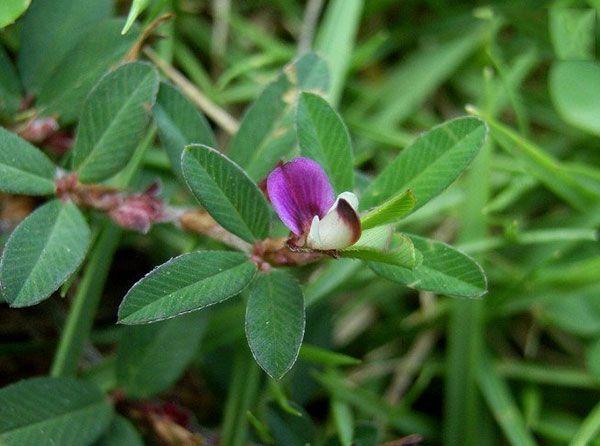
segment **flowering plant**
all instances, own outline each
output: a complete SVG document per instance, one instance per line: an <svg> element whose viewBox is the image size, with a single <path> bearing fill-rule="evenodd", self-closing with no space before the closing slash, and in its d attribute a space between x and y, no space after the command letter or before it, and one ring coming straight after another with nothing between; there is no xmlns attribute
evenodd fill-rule
<svg viewBox="0 0 600 446"><path fill-rule="evenodd" d="M598 133L600 71L591 54L589 11L553 11L549 23L555 57L520 50L508 66L496 47L521 31L518 20L481 8L473 15L455 14L470 27L442 26L451 2L425 2L424 10L387 1L331 0L313 40L320 1L211 2L155 0L3 0L0 5L0 326L9 333L0 348L0 445L137 445L142 443L176 445L218 444L244 446L250 438L263 444L364 446L417 444L422 437L448 444L478 445L480 428L491 440L500 430L491 426L492 415L513 445L534 445L530 430L553 435L552 444L569 437L539 416L542 404L557 398L527 383L521 416L504 378L596 388L598 382L586 374L554 375L530 364L515 364L519 354L532 359L547 336L553 358L579 365L578 352L589 350L590 371L600 364L600 346L590 346L600 327L596 312L598 257L596 248L600 186L594 155L578 149L592 146ZM551 100L541 100L538 83L524 100L520 95L526 73L534 67L547 74ZM368 25L393 22L404 8L415 16L389 35L358 33L361 16ZM412 51L421 32L435 37L411 58L397 62L393 50ZM600 425L596 410L582 425L579 445ZM438 14L438 24L421 31L420 22ZM125 3L132 5L127 19L114 14ZM440 387L445 390L444 409L438 408ZM516 121L518 133L499 121ZM532 142L534 138L548 144L547 152ZM298 36L298 48L291 48L291 36ZM572 432L572 418L560 426ZM525 222L536 229L520 231Z"/></svg>

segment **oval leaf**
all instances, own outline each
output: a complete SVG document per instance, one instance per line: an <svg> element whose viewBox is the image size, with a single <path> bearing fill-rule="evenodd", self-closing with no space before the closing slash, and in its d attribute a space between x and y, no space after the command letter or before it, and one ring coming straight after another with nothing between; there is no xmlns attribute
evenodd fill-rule
<svg viewBox="0 0 600 446"><path fill-rule="evenodd" d="M0 263L0 286L5 300L13 307L21 307L33 305L50 296L78 267L83 260L90 244L90 230L83 216L73 203L62 203L56 199L39 208L20 223L7 241Z"/></svg>
<svg viewBox="0 0 600 446"><path fill-rule="evenodd" d="M550 71L549 84L550 93L555 107L560 116L567 122L573 126L600 136L600 64L592 61L564 61L554 65Z"/></svg>
<svg viewBox="0 0 600 446"><path fill-rule="evenodd" d="M0 127L0 190L9 193L32 195L47 195L55 192L54 177L56 168L47 156L38 149L12 132Z"/></svg>
<svg viewBox="0 0 600 446"><path fill-rule="evenodd" d="M61 69L62 61L65 56L88 31L92 27L103 19L108 19L112 13L113 5L113 0L61 0L43 1L35 0L21 22L19 37L20 47L18 65L23 82L29 92L38 93L40 89L57 69ZM48 43L51 35L51 44Z"/></svg>
<svg viewBox="0 0 600 446"><path fill-rule="evenodd" d="M121 334L117 352L117 377L119 386L123 388L127 395L140 398L152 396L170 387L181 375L192 359L198 347L205 325L205 314L196 312L172 319L150 324L125 327Z"/></svg>
<svg viewBox="0 0 600 446"><path fill-rule="evenodd" d="M80 27L87 31L58 63L55 69L41 87L36 103L41 114L48 116L58 116L63 124L67 124L76 120L89 93L109 68L118 64L137 41L138 32L131 32L124 36L120 34L124 21L120 19L110 19L98 23L90 28ZM42 48L47 47L48 36L45 34ZM64 11L59 11L64 15Z"/></svg>
<svg viewBox="0 0 600 446"><path fill-rule="evenodd" d="M331 107L325 99L318 95L312 93L302 92L298 102L296 118L297 133L299 145L303 155L313 159L321 165L328 175L337 193L352 191L354 184L353 157L351 142L349 132L338 113Z"/></svg>
<svg viewBox="0 0 600 446"><path fill-rule="evenodd" d="M139 142L150 119L150 111L154 103L158 88L158 74L151 65L137 62L124 65L104 77L93 90L85 102L73 151L73 163L82 182L96 182L114 175L127 164Z"/></svg>
<svg viewBox="0 0 600 446"><path fill-rule="evenodd" d="M152 322L170 318L215 304L237 295L253 278L256 268L244 254L224 251L206 251L186 254L174 258L153 270L130 289L119 308L119 322L125 324L135 324Z"/></svg>
<svg viewBox="0 0 600 446"><path fill-rule="evenodd" d="M192 145L185 148L182 158L182 169L186 182L196 198L218 223L230 232L251 243L256 240L265 238L268 234L270 216L268 206L263 194L242 169L221 153L209 147L201 145Z"/></svg>
<svg viewBox="0 0 600 446"><path fill-rule="evenodd" d="M318 91L326 95L329 87L329 74L326 62L314 53L307 53L285 67L277 79L268 85L244 115L238 131L232 139L228 152L231 159L245 169L251 178L258 181L265 177L278 161L285 157L292 151L295 142L294 121L293 113L298 92L302 90Z"/></svg>
<svg viewBox="0 0 600 446"><path fill-rule="evenodd" d="M69 378L50 378L44 377L21 381L0 390L0 444L7 446L44 445L78 446L92 444L110 424L113 410L108 400L98 388L90 383Z"/></svg>
<svg viewBox="0 0 600 446"><path fill-rule="evenodd" d="M305 325L305 314L302 290L294 277L283 271L273 271L269 273L260 275L250 290L246 310L246 319L245 328L249 346L256 361L265 371L268 375L279 380L294 364L298 356L304 333Z"/></svg>
<svg viewBox="0 0 600 446"><path fill-rule="evenodd" d="M487 131L484 122L477 118L468 117L451 120L434 128L420 137L409 147L403 150L396 158L369 186L361 198L361 207L366 209L379 205L397 194L409 189L413 192L416 198L415 210L420 207L439 194L452 183L469 164L478 152L484 143Z"/></svg>
<svg viewBox="0 0 600 446"><path fill-rule="evenodd" d="M202 113L175 87L166 83L161 83L153 113L156 121L161 142L166 151L174 171L181 177L181 158L184 148L192 143L201 144L211 147L216 147L216 140L210 125Z"/></svg>
<svg viewBox="0 0 600 446"><path fill-rule="evenodd" d="M487 279L482 269L472 258L442 242L428 239L413 235L409 235L415 247L422 255L422 261L419 265L412 269L372 262L368 262L369 267L376 273L390 280L404 284L410 288L459 297L467 297L471 298L483 296L487 291Z"/></svg>

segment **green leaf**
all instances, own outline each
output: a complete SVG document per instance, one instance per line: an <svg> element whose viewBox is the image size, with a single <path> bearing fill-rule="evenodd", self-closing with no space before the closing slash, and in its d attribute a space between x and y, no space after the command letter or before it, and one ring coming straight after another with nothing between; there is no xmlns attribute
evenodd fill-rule
<svg viewBox="0 0 600 446"><path fill-rule="evenodd" d="M514 400L507 384L497 373L490 359L483 360L483 357L476 366L477 380L482 394L498 423L502 429L507 439L512 446L535 446L537 444L527 426L524 418Z"/></svg>
<svg viewBox="0 0 600 446"><path fill-rule="evenodd" d="M73 164L82 182L96 182L112 176L125 167L142 137L150 118L150 111L155 101L158 88L158 74L151 65L138 62L124 65L102 78L89 95L84 105L78 129L77 137L73 150Z"/></svg>
<svg viewBox="0 0 600 446"><path fill-rule="evenodd" d="M586 353L586 364L588 371L598 379L600 379L600 340L597 340L591 344Z"/></svg>
<svg viewBox="0 0 600 446"><path fill-rule="evenodd" d="M9 193L32 195L47 195L55 192L54 178L56 168L47 156L38 149L12 132L0 127L0 190Z"/></svg>
<svg viewBox="0 0 600 446"><path fill-rule="evenodd" d="M7 446L42 445L78 446L92 444L110 424L113 410L108 400L98 388L90 383L68 378L51 378L44 377L24 380L0 389L0 444Z"/></svg>
<svg viewBox="0 0 600 446"><path fill-rule="evenodd" d="M262 193L242 169L222 154L215 150L206 146L198 145L192 145L185 148L182 158L182 168L185 179L190 189L201 204L221 226L243 239L251 243L258 239L263 239L268 235L270 214L266 201Z"/></svg>
<svg viewBox="0 0 600 446"><path fill-rule="evenodd" d="M132 47L138 38L138 32L130 32L125 36L121 36L120 31L124 21L120 19L112 19L101 22L90 28L84 28L87 30L75 46L68 51L47 80L41 87L36 103L41 114L48 116L58 116L63 124L70 124L79 117L83 104L90 91L107 71L118 64Z"/></svg>
<svg viewBox="0 0 600 446"><path fill-rule="evenodd" d="M354 420L354 416L350 407L346 402L334 398L331 402L331 410L333 419L341 446L353 446Z"/></svg>
<svg viewBox="0 0 600 446"><path fill-rule="evenodd" d="M32 0L4 0L0 5L0 29L12 23L27 10Z"/></svg>
<svg viewBox="0 0 600 446"><path fill-rule="evenodd" d="M127 18L127 20L121 32L122 34L126 34L129 30L135 21L138 16L146 9L149 4L149 0L133 0Z"/></svg>
<svg viewBox="0 0 600 446"><path fill-rule="evenodd" d="M380 205L370 211L361 217L361 229L366 230L383 225L394 224L399 222L402 218L410 213L416 204L416 198L411 190L406 190L395 195Z"/></svg>
<svg viewBox="0 0 600 446"><path fill-rule="evenodd" d="M0 43L0 116L8 121L12 121L14 115L18 110L21 104L22 96L22 92L21 83L15 68L4 47Z"/></svg>
<svg viewBox="0 0 600 446"><path fill-rule="evenodd" d="M491 135L503 149L520 160L527 172L541 181L545 186L572 206L578 209L584 210L596 204L600 198L600 182L596 179L567 164L561 162L545 151L513 130L492 118L485 117L491 129Z"/></svg>
<svg viewBox="0 0 600 446"><path fill-rule="evenodd" d="M333 104L337 104L341 96L347 72L349 68L365 0L335 0L330 2L326 11L316 39L315 48L328 62L331 72L332 81L329 96Z"/></svg>
<svg viewBox="0 0 600 446"><path fill-rule="evenodd" d="M377 227L363 232L359 241L355 244L338 252L341 257L360 259L364 261L368 261L394 265L412 269L417 265L418 256L412 241L408 237L398 234L395 235L391 244L392 238L391 228L387 227Z"/></svg>
<svg viewBox="0 0 600 446"><path fill-rule="evenodd" d="M193 357L197 349L206 324L204 313L194 312L172 319L151 324L128 326L123 330L118 344L117 355L117 377L119 386L123 388L127 395L138 398L149 397L167 389L178 380Z"/></svg>
<svg viewBox="0 0 600 446"><path fill-rule="evenodd" d="M353 190L354 184L353 157L351 142L348 130L337 112L320 96L312 93L302 92L297 107L296 122L299 145L303 155L313 159L321 165L328 175L337 193Z"/></svg>
<svg viewBox="0 0 600 446"><path fill-rule="evenodd" d="M537 307L536 316L540 318L543 323L557 327L564 331L583 337L598 337L600 334L600 305L597 298L598 294L598 286L592 286L581 289L577 289L568 293L562 292L546 292L543 300Z"/></svg>
<svg viewBox="0 0 600 446"><path fill-rule="evenodd" d="M22 20L19 38L20 46L18 65L23 82L28 91L35 94L40 92L40 88L51 78L53 71L60 70L61 65L66 61L65 57L88 31L92 27L102 20L109 18L112 12L113 4L112 0L61 0L43 1L35 0ZM78 60L69 60L70 65Z"/></svg>
<svg viewBox="0 0 600 446"><path fill-rule="evenodd" d="M575 127L600 136L600 64L594 61L565 61L554 64L551 69L549 79L550 94L555 107L560 116L567 122Z"/></svg>
<svg viewBox="0 0 600 446"><path fill-rule="evenodd" d="M234 252L214 251L202 251L179 256L154 269L130 289L119 308L119 323L128 324L138 324L163 320L219 303L240 293L253 278L256 268L246 255Z"/></svg>
<svg viewBox="0 0 600 446"><path fill-rule="evenodd" d="M73 203L63 203L57 200L53 200L40 207L19 224L7 241L0 263L0 282L4 298L13 307L21 307L33 305L50 296L78 267L83 260L90 244L90 230L83 216Z"/></svg>
<svg viewBox="0 0 600 446"><path fill-rule="evenodd" d="M181 165L181 158L184 148L192 143L205 145L211 147L216 147L217 143L210 125L202 113L175 87L166 83L161 83L153 112L157 125L160 139L167 153L173 170L182 178Z"/></svg>
<svg viewBox="0 0 600 446"><path fill-rule="evenodd" d="M556 6L549 9L549 14L550 36L557 58L563 60L588 60L593 59L595 36L596 11L593 9L579 9Z"/></svg>
<svg viewBox="0 0 600 446"><path fill-rule="evenodd" d="M120 415L116 415L113 419L108 429L95 445L96 446L144 446L143 439L129 420Z"/></svg>
<svg viewBox="0 0 600 446"><path fill-rule="evenodd" d="M360 104L363 109L357 119L368 120L369 124L384 128L392 128L405 120L423 104L464 62L478 47L494 28L487 23L485 28L465 29L458 38L451 40L444 39L441 43L420 49L411 54L389 74L387 78L375 91L368 94Z"/></svg>
<svg viewBox="0 0 600 446"><path fill-rule="evenodd" d="M329 87L329 75L325 61L313 53L307 53L292 63L286 66L276 80L269 84L244 115L238 131L231 141L228 152L231 159L245 169L251 178L258 181L265 177L278 161L291 153L295 143L294 119L293 115L298 93L304 89L318 93L325 94Z"/></svg>
<svg viewBox="0 0 600 446"><path fill-rule="evenodd" d="M466 297L471 298L480 297L487 292L487 279L481 267L470 257L444 243L437 241L413 235L409 235L415 247L423 256L422 263L412 269L372 262L368 262L369 267L376 273L390 280L404 284L410 288L459 297Z"/></svg>
<svg viewBox="0 0 600 446"><path fill-rule="evenodd" d="M6 115L6 120L11 120L13 114L17 112L21 104L22 92L21 83L15 68L4 47L0 43L0 115Z"/></svg>
<svg viewBox="0 0 600 446"><path fill-rule="evenodd" d="M282 378L293 365L297 359L304 334L305 324L305 316L303 295L300 287L295 278L286 272L276 270L266 274L261 274L254 283L250 290L246 310L246 334L251 351L256 361L268 375L276 379Z"/></svg>
<svg viewBox="0 0 600 446"><path fill-rule="evenodd" d="M299 355L302 360L313 363L333 367L359 365L362 361L353 357L340 353L304 343L303 343Z"/></svg>
<svg viewBox="0 0 600 446"><path fill-rule="evenodd" d="M367 188L361 199L361 207L368 208L378 205L409 188L416 197L415 210L419 208L446 189L468 166L483 145L486 137L487 129L484 122L476 118L467 117L452 120L438 126L421 136L410 146L402 151L393 162L389 164Z"/></svg>

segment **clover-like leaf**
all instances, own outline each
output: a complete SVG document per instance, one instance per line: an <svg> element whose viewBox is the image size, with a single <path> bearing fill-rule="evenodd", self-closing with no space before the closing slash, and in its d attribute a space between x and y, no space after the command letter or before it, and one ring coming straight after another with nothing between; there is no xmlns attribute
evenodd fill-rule
<svg viewBox="0 0 600 446"><path fill-rule="evenodd" d="M194 312L171 319L151 324L128 326L123 329L118 345L116 374L118 382L127 395L135 397L148 397L156 394L170 387L181 375L192 359L197 349L206 325L206 316L200 312Z"/></svg>
<svg viewBox="0 0 600 446"><path fill-rule="evenodd" d="M348 130L338 113L333 109L323 97L312 93L302 92L298 102L296 118L296 123L299 145L303 155L315 160L324 168L336 192L352 191L354 184L353 157L351 142Z"/></svg>
<svg viewBox="0 0 600 446"><path fill-rule="evenodd" d="M247 171L251 178L258 181L265 177L278 161L290 154L294 146L296 136L294 128L294 111L297 97L300 91L306 90L326 94L329 87L329 74L326 62L314 53L309 52L285 67L276 79L267 86L243 116L239 129L233 138L227 152L231 159Z"/></svg>
<svg viewBox="0 0 600 446"><path fill-rule="evenodd" d="M182 169L185 180L196 198L219 224L229 231L250 243L258 239L265 238L268 233L270 216L266 201L261 191L242 169L221 153L209 147L201 145L191 145L185 148L182 158Z"/></svg>
<svg viewBox="0 0 600 446"><path fill-rule="evenodd" d="M361 207L365 209L379 205L396 195L410 189L416 198L415 210L422 206L440 193L452 183L466 168L477 154L484 143L487 131L485 123L477 118L467 117L452 120L438 126L429 131L420 137L410 146L402 151L379 175L368 187L361 198Z"/></svg>
<svg viewBox="0 0 600 446"><path fill-rule="evenodd" d="M153 270L131 288L123 300L119 308L119 322L123 324L137 324L158 321L170 318L215 304L237 295L253 278L256 268L246 255L234 252L216 251L204 251L185 254L174 258Z"/></svg>
<svg viewBox="0 0 600 446"><path fill-rule="evenodd" d="M181 158L184 148L188 145L195 143L212 147L216 147L216 140L210 125L204 116L175 86L162 82L160 86L153 112L156 121L161 142L167 153L173 169L178 175L182 177L181 166Z"/></svg>
<svg viewBox="0 0 600 446"><path fill-rule="evenodd" d="M76 142L73 151L73 164L82 182L94 182L103 180L117 173L127 164L139 142L150 119L150 111L155 101L158 88L158 74L151 65L138 62L124 65L102 78L90 94L85 103L79 125Z"/></svg>
<svg viewBox="0 0 600 446"><path fill-rule="evenodd" d="M54 178L56 168L50 159L41 151L14 133L0 127L0 190L4 192L31 195L46 195L51 194L55 191Z"/></svg>
<svg viewBox="0 0 600 446"><path fill-rule="evenodd" d="M90 244L90 230L82 214L73 203L63 203L58 200L53 200L40 207L19 224L7 241L0 263L0 288L6 301L13 307L20 307L33 305L48 297L76 270L83 260Z"/></svg>
<svg viewBox="0 0 600 446"><path fill-rule="evenodd" d="M294 277L283 271L273 271L267 274L261 274L252 285L249 294L246 310L246 334L250 348L257 362L269 376L279 380L291 368L297 359L304 334L305 324L305 314L302 290Z"/></svg>
<svg viewBox="0 0 600 446"><path fill-rule="evenodd" d="M376 273L390 280L404 284L408 287L452 296L473 298L483 296L487 291L487 279L480 265L470 257L446 244L441 242L413 235L409 235L415 247L422 256L422 261L413 269L397 266L387 265L383 263L368 262L369 267Z"/></svg>
<svg viewBox="0 0 600 446"><path fill-rule="evenodd" d="M0 389L0 444L7 446L44 445L78 446L92 444L108 426L111 420L113 409L106 396L94 384L69 378L54 378L45 377L24 380Z"/></svg>
<svg viewBox="0 0 600 446"><path fill-rule="evenodd" d="M72 47L58 60L54 69L40 87L36 101L36 105L41 114L47 116L58 116L62 123L67 124L74 122L80 115L85 101L88 95L97 83L110 68L118 66L128 51L133 47L139 36L139 32L133 31L124 36L120 34L124 19L107 19L89 26L85 24L76 25L84 32ZM45 48L48 35L44 35L40 48ZM82 5L90 3L81 1ZM51 2L34 2L38 3L53 3ZM75 43L69 40L69 44ZM105 2L101 0L97 3Z"/></svg>

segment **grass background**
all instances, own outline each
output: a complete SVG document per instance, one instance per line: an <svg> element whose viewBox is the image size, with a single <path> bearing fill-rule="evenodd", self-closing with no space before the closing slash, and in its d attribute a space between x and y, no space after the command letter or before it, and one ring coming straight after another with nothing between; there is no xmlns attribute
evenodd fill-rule
<svg viewBox="0 0 600 446"><path fill-rule="evenodd" d="M247 441L290 445L411 444L400 438L420 433L424 443L450 446L600 444L600 250L594 234L600 223L600 143L596 134L556 109L549 87L549 72L565 58L596 60L596 2L499 1L490 3L441 0L315 0L183 1L160 3L176 17L159 28L164 37L152 45L162 59L189 79L213 104L238 117L286 62L311 46L328 60L332 75L331 99L349 126L354 144L356 167L364 177L377 173L421 132L441 122L470 112L481 115L491 126L490 139L469 170L452 188L401 223L401 229L452 243L480 260L489 278L489 294L481 300L459 300L411 290L375 277L372 273L341 261L312 276L306 291L309 308L306 344L299 362L282 383L265 380L243 347L243 305L234 303L210 310L205 336L189 370L177 385L153 398L173 400L194 414L196 426L207 438L221 425L222 444L236 446ZM93 260L102 268L111 268L102 306L85 358L92 364L86 375L108 388L118 330L112 324L115 308L127 287L162 259L194 247L196 239L160 226L148 238L127 234L111 263L102 258ZM65 309L60 302L46 302L33 310L0 310L0 367L3 384L45 371ZM169 179L165 154L156 148L147 153L141 182L163 175L167 192L177 196L177 184ZM314 345L358 359L359 363L314 349ZM229 139L226 130L216 132L221 146ZM600 85L589 84L591 96ZM108 245L115 238L103 233Z"/></svg>

